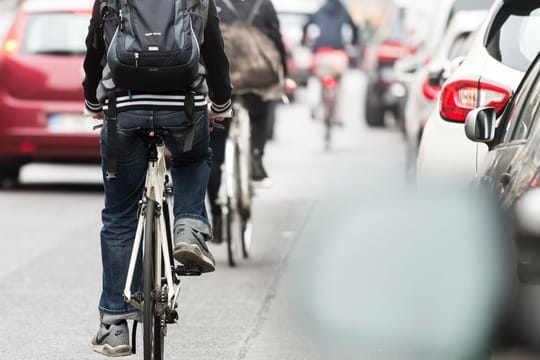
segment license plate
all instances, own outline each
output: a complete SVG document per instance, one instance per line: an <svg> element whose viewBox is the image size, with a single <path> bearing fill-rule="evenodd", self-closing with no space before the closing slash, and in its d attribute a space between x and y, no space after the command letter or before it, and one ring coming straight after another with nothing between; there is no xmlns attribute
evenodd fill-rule
<svg viewBox="0 0 540 360"><path fill-rule="evenodd" d="M97 133L93 128L93 127L102 123L101 121L94 119L90 117L86 117L81 114L71 114L52 114L48 116L48 127L49 131L53 133L76 134L82 134Z"/></svg>

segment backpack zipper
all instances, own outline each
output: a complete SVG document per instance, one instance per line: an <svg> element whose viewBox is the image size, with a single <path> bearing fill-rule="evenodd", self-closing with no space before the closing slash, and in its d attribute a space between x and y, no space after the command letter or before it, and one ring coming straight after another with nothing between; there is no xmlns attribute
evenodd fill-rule
<svg viewBox="0 0 540 360"><path fill-rule="evenodd" d="M139 67L138 66L139 53L137 52L134 53L135 61L135 67Z"/></svg>

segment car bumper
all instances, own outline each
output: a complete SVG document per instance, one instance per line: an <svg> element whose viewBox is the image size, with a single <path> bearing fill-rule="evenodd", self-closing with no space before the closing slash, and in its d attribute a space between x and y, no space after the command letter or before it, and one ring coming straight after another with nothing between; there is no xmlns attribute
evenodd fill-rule
<svg viewBox="0 0 540 360"><path fill-rule="evenodd" d="M99 141L99 131L92 129L96 121L81 114L84 107L83 102L59 102L19 101L5 96L0 98L0 141L0 162L67 162L96 163L100 162Z"/></svg>

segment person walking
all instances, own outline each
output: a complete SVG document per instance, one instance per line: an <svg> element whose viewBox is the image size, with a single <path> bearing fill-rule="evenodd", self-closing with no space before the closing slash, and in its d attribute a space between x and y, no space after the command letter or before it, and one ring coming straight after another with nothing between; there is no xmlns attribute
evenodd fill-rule
<svg viewBox="0 0 540 360"><path fill-rule="evenodd" d="M103 0L95 0L86 40L87 51L84 61L85 78L83 84L85 103L85 112L96 119L105 119L100 142L104 183L105 203L102 213L101 243L102 269L102 290L99 303L100 325L98 332L92 340L93 350L108 356L130 355L127 320L138 319L138 310L124 302L123 295L137 224L138 201L142 197L148 160L148 149L138 130L167 129L164 142L171 155L171 171L174 193L174 256L180 263L198 266L203 273L215 271L215 261L205 242L211 238L211 230L205 206L205 197L212 161L212 153L209 147L209 127L211 122L231 116L231 84L229 76L229 62L224 50L218 15L214 0L196 0L196 9L203 9L200 14L189 13L198 19L197 15L205 16L204 21L192 21L195 34L201 38L198 71L194 73L195 81L185 88L172 91L138 91L134 89L115 89L117 135L115 140L117 172L115 179L110 179L107 165L111 160L109 151L109 112L103 109L109 109L110 100L100 97L110 63L107 53L106 35L108 23L104 27ZM169 79L175 83L183 83L185 79ZM210 110L207 101L208 94L211 101ZM174 36L174 30L164 36ZM120 11L120 29L123 15ZM163 35L155 31L152 35ZM140 288L140 282L134 286Z"/></svg>

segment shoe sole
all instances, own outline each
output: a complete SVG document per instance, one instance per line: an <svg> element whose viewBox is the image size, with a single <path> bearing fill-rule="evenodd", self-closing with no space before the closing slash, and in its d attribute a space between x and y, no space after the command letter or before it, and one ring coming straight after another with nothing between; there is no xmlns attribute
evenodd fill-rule
<svg viewBox="0 0 540 360"><path fill-rule="evenodd" d="M197 245L183 244L178 244L173 253L174 258L178 261L185 265L195 265L200 267L202 273L212 272L216 270L215 269L214 261L210 258L201 252L201 251Z"/></svg>
<svg viewBox="0 0 540 360"><path fill-rule="evenodd" d="M105 345L93 345L93 350L98 353L111 357L119 357L132 355L132 351L131 346L127 345L121 345L114 347L111 346L107 344L103 344Z"/></svg>

